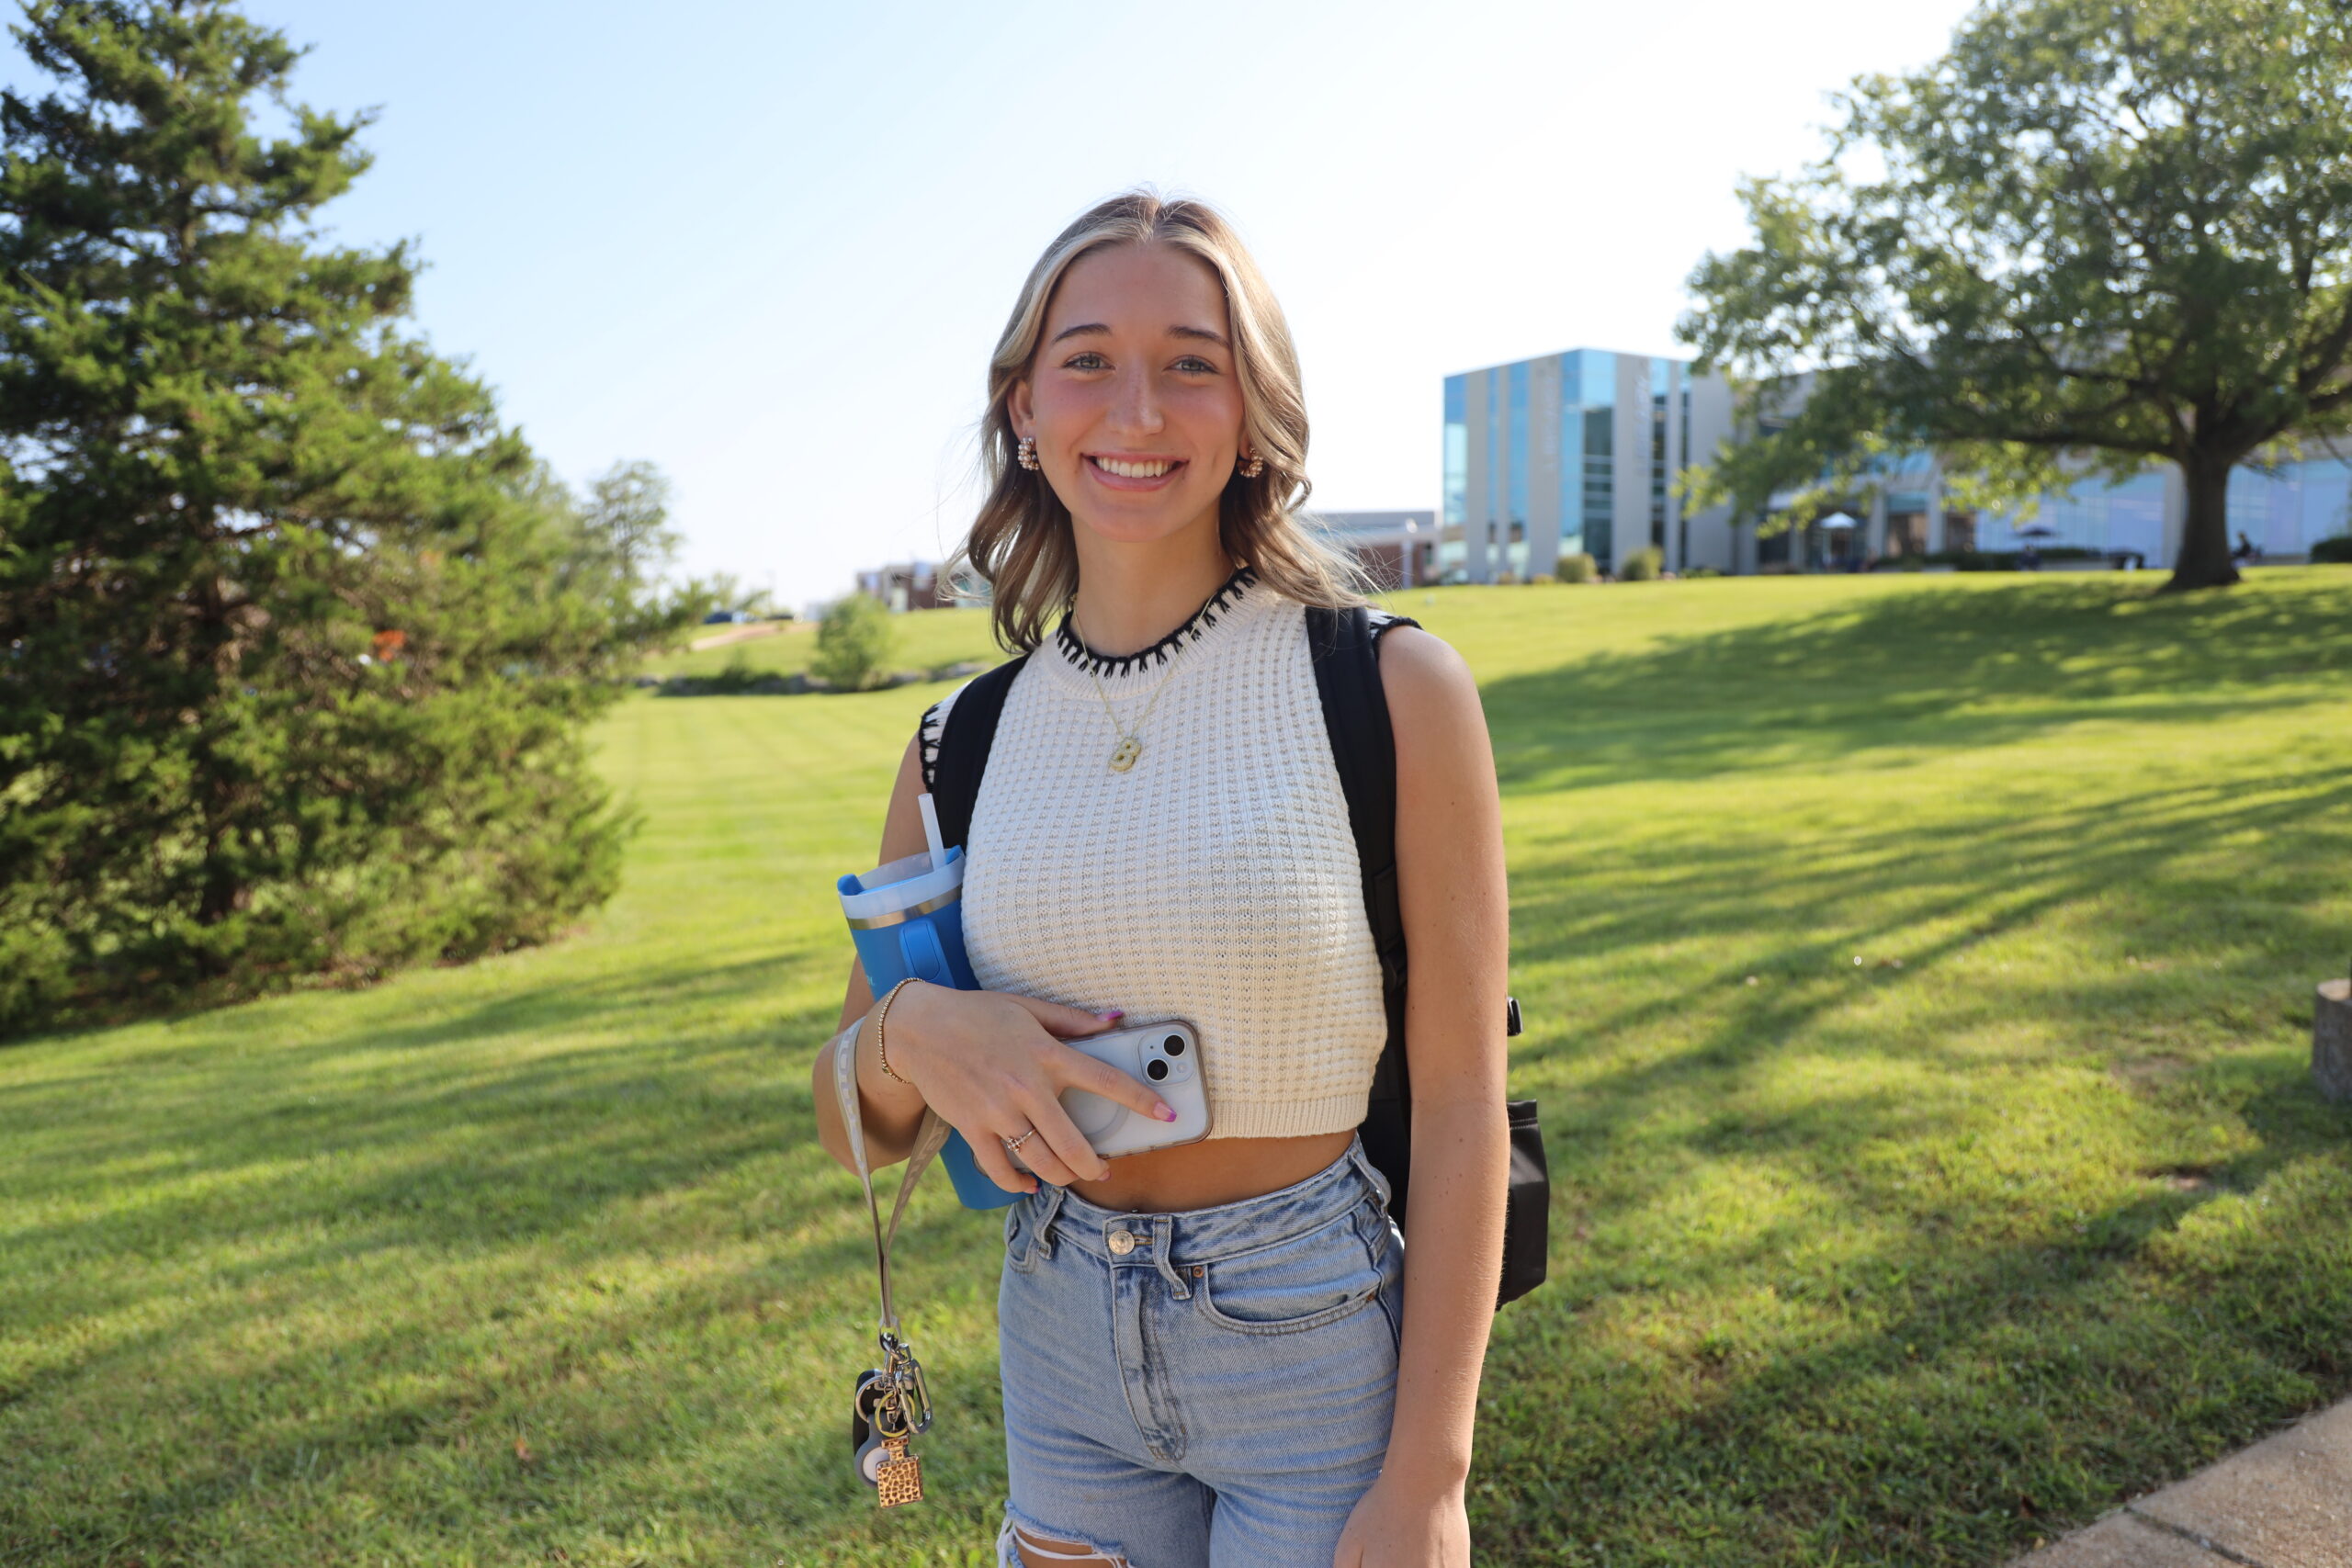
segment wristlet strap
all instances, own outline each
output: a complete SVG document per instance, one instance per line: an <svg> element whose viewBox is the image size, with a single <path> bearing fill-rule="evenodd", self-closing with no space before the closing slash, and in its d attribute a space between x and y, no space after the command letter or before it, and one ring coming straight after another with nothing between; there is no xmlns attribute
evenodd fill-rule
<svg viewBox="0 0 2352 1568"><path fill-rule="evenodd" d="M862 1019L837 1043L834 1055L834 1077L845 1134L868 1205L873 1229L879 1290L881 1328L894 1336L899 1325L893 1300L889 1265L890 1247L919 1179L944 1144L952 1129L931 1109L925 1111L895 1200L887 1233L884 1228L872 1179L862 1123L861 1100L856 1081L855 1055L864 1022Z"/></svg>

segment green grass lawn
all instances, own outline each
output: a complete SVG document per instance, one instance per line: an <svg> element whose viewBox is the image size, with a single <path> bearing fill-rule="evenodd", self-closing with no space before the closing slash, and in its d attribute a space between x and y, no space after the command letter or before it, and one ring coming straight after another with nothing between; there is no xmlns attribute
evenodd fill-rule
<svg viewBox="0 0 2352 1568"><path fill-rule="evenodd" d="M2352 953L2352 570L2268 570L2232 593L2157 600L2152 576L1804 579L1411 592L1399 598L1478 669L1496 731L1514 878L1515 1090L1543 1100L1555 1180L1553 1280L1498 1320L1471 1502L1482 1562L1990 1564L2352 1388L2352 1111L2319 1102L2306 1074L2311 987ZM984 1564L1003 1484L992 1350L996 1228L927 1183L903 1239L903 1298L943 1404L922 1506L883 1518L847 1469L843 1396L871 1348L871 1276L855 1186L815 1148L806 1074L847 964L831 878L868 863L897 752L934 687L860 695L629 700L606 726L606 766L648 813L620 898L564 943L465 968L0 1048L0 1562L11 1564ZM980 616L919 616L923 663L978 650Z"/></svg>

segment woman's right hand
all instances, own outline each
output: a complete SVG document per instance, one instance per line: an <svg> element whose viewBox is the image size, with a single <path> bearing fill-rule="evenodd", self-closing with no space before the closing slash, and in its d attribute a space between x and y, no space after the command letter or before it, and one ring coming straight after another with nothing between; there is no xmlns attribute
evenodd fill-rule
<svg viewBox="0 0 2352 1568"><path fill-rule="evenodd" d="M1142 1081L1065 1044L1062 1040L1101 1032L1118 1021L1122 1014L1099 1015L1040 999L992 991L961 991L918 981L901 990L888 1014L885 1040L892 1071L912 1082L927 1104L969 1142L978 1168L1005 1191L1034 1192L1036 1184L1013 1168L1001 1141L1035 1127L1037 1134L1021 1145L1020 1156L1038 1178L1059 1186L1108 1176L1108 1162L1094 1152L1058 1101L1064 1089L1082 1089L1159 1121L1173 1120L1173 1111Z"/></svg>

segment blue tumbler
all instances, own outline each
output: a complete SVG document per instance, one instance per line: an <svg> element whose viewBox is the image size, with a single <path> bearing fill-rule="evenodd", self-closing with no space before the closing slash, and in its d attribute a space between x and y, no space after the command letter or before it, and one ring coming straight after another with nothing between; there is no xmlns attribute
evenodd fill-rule
<svg viewBox="0 0 2352 1568"><path fill-rule="evenodd" d="M868 983L877 998L903 979L915 978L952 988L979 989L964 952L960 896L966 865L961 847L942 847L931 795L924 794L919 800L930 849L858 874L844 874L837 882L841 903ZM999 1187L978 1168L969 1145L959 1131L951 1133L939 1156L963 1205L985 1211L1011 1205L1020 1195Z"/></svg>

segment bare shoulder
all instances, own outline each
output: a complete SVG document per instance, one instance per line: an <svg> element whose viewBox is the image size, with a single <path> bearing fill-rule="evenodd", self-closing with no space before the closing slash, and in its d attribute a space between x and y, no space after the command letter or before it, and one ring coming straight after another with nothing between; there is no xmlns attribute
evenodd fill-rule
<svg viewBox="0 0 2352 1568"><path fill-rule="evenodd" d="M1483 713L1476 680L1464 658L1444 640L1417 626L1398 625L1382 635L1377 645L1381 676L1393 727L1401 743L1483 731Z"/></svg>
<svg viewBox="0 0 2352 1568"><path fill-rule="evenodd" d="M910 739L901 758L886 813L881 859L887 862L925 848L918 799L924 791L922 737L919 734Z"/></svg>

